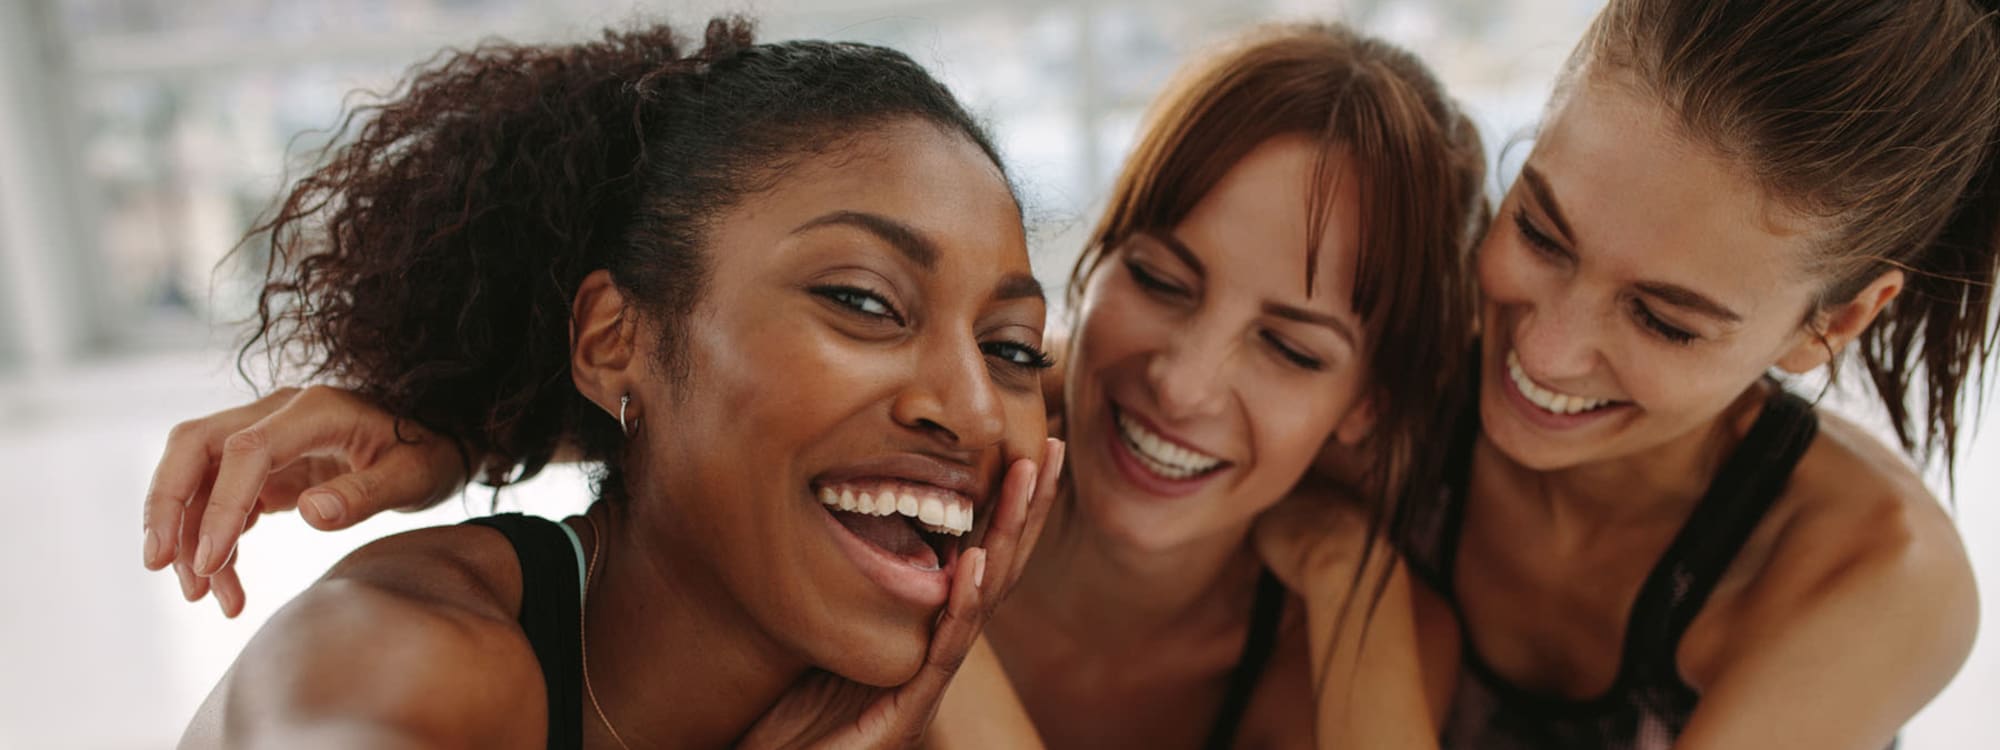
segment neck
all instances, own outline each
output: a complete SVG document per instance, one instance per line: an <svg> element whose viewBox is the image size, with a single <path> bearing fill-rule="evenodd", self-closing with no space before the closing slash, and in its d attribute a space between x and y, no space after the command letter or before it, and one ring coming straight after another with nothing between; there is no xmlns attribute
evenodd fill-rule
<svg viewBox="0 0 2000 750"><path fill-rule="evenodd" d="M587 692L582 713L587 746L618 747L606 725L608 721L624 744L634 748L664 746L715 747L732 745L808 667L763 633L734 600L724 592L700 562L674 559L674 552L690 546L649 543L631 515L600 501L587 512L586 549L597 560L590 577L584 627ZM590 702L593 694L605 717Z"/></svg>
<svg viewBox="0 0 2000 750"><path fill-rule="evenodd" d="M1246 618L1261 564L1247 542L1247 525L1170 548L1144 548L1110 534L1087 521L1072 502L1054 510L1046 543L1031 557L1020 588L1022 603L1036 610L1042 621L1054 623L1079 642L1104 645L1100 653L1117 653L1149 639L1191 629L1225 628Z"/></svg>
<svg viewBox="0 0 2000 750"><path fill-rule="evenodd" d="M1679 526L1705 495L1721 465L1760 413L1764 395L1761 386L1753 386L1715 417L1692 430L1661 445L1633 454L1550 471L1539 471L1520 466L1481 439L1479 455L1510 491L1538 499L1549 521L1559 528L1588 530L1664 523Z"/></svg>

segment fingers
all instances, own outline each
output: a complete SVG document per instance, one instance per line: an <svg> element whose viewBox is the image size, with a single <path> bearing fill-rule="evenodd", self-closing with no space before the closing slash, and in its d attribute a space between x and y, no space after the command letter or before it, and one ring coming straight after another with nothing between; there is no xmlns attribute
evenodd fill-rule
<svg viewBox="0 0 2000 750"><path fill-rule="evenodd" d="M210 586L209 578L195 574L193 555L195 548L194 538L199 535L205 504L196 502L186 506L180 516L179 525L173 532L178 542L173 565L185 598L190 602L197 601L208 593Z"/></svg>
<svg viewBox="0 0 2000 750"><path fill-rule="evenodd" d="M150 569L157 570L177 558L180 549L182 512L211 474L217 442L224 436L256 422L285 404L297 393L297 389L282 389L253 403L176 425L172 430L147 492L144 507L145 536L143 562Z"/></svg>
<svg viewBox="0 0 2000 750"><path fill-rule="evenodd" d="M243 588L236 571L235 566L232 562L207 579L215 598L225 617L234 618L243 612L245 600Z"/></svg>
<svg viewBox="0 0 2000 750"><path fill-rule="evenodd" d="M936 710L948 685L961 666L982 631L990 609L984 605L985 597L981 585L987 574L988 550L973 547L964 554L957 569L946 608L933 635L924 664L915 677L894 691L887 705L893 708L890 716L876 718L877 731L893 736L907 733L920 735Z"/></svg>
<svg viewBox="0 0 2000 750"><path fill-rule="evenodd" d="M322 530L346 529L385 510L420 508L448 496L461 485L456 480L462 472L455 449L441 439L432 438L423 443L397 445L377 463L337 475L297 495L301 515L310 525ZM441 472L450 478L440 482Z"/></svg>
<svg viewBox="0 0 2000 750"><path fill-rule="evenodd" d="M208 495L206 516L196 544L195 573L212 575L228 557L273 472L316 454L334 454L347 466L370 467L379 452L397 447L394 422L373 407L335 389L319 387L306 389L269 415L221 439L214 490ZM408 502L409 498L383 498L374 491L378 480L373 476L334 484L325 495L310 491L294 500L287 497L274 505L281 508L304 502L308 522L323 528L340 528L373 514L384 500Z"/></svg>

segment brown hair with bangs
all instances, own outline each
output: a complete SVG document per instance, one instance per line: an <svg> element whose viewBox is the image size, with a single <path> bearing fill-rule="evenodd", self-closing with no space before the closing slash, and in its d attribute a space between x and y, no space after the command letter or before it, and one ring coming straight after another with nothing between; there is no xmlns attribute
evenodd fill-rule
<svg viewBox="0 0 2000 750"><path fill-rule="evenodd" d="M1399 495L1426 496L1424 484L1437 478L1461 367L1473 335L1476 304L1468 250L1483 231L1490 213L1483 191L1485 157L1476 129L1415 55L1331 22L1265 26L1206 56L1179 74L1160 97L1114 186L1109 205L1072 273L1069 296L1074 310L1084 284L1110 252L1137 233L1172 228L1253 148L1278 135L1304 134L1317 138L1323 148L1314 173L1322 177L1308 193L1308 245L1299 249L1303 283L1310 294L1319 247L1335 187L1328 156L1339 148L1349 154L1360 184L1361 244L1352 305L1370 332L1372 396L1377 399L1377 422L1365 452L1370 463L1362 482L1372 529L1363 559L1372 561L1379 537L1400 535ZM1374 591L1378 597L1390 568L1381 566ZM1358 585L1368 565L1355 572Z"/></svg>

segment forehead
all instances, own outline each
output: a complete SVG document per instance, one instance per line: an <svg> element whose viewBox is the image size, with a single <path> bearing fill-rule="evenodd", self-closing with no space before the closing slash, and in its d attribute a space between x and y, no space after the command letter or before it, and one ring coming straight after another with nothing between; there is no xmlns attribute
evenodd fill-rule
<svg viewBox="0 0 2000 750"><path fill-rule="evenodd" d="M1544 179L1584 253L1620 274L1711 290L1749 306L1772 284L1801 282L1813 235L1810 221L1770 198L1745 170L1711 147L1687 139L1675 125L1673 112L1618 73L1585 75L1546 122L1527 165ZM1527 195L1525 179L1514 195Z"/></svg>
<svg viewBox="0 0 2000 750"><path fill-rule="evenodd" d="M1028 263L1020 210L999 168L969 139L913 118L876 127L801 161L784 172L771 190L748 197L723 217L713 236L717 244L770 246L805 223L841 211L879 215L909 227L938 246L938 268L990 276L1026 271Z"/></svg>
<svg viewBox="0 0 2000 750"><path fill-rule="evenodd" d="M1310 305L1345 316L1349 314L1356 259L1359 255L1359 179L1344 148L1325 149L1319 140L1302 134L1277 136L1256 146L1226 172L1174 230L1178 238L1204 257L1210 275L1239 280L1274 298L1305 302L1305 262L1317 242L1316 270ZM1318 238L1309 237L1309 201L1317 194L1331 198L1326 224ZM1334 179L1332 193L1315 192L1315 179ZM1324 153L1325 173L1315 176L1315 168Z"/></svg>

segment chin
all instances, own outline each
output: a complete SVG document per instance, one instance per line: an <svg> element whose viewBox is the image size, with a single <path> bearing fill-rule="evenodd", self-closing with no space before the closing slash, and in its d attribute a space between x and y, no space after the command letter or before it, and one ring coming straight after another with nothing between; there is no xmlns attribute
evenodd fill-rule
<svg viewBox="0 0 2000 750"><path fill-rule="evenodd" d="M860 613L853 613L833 621L846 625L838 637L817 639L804 650L814 666L854 682L874 687L888 688L906 683L917 674L925 661L934 629L931 619L907 620L906 624L891 624ZM879 624L867 626L871 621Z"/></svg>

